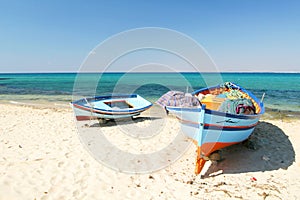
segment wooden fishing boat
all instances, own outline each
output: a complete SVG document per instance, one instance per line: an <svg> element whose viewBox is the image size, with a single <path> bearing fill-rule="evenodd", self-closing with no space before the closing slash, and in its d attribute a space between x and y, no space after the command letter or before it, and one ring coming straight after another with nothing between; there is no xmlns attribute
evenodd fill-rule
<svg viewBox="0 0 300 200"><path fill-rule="evenodd" d="M100 96L89 98L84 98L71 102L77 119L79 121L83 120L98 119L114 119L130 117L138 115L152 106L152 103L148 101L140 96L136 94L124 94L120 95L112 95Z"/></svg>
<svg viewBox="0 0 300 200"><path fill-rule="evenodd" d="M166 110L176 115L176 116L181 122L183 132L189 137L192 138L197 145L197 156L195 173L199 174L208 158L215 151L228 146L244 141L250 136L264 111L264 104L259 100L250 92L236 84L227 82L227 83L212 87L205 88L194 91L192 95L200 100L201 104L200 106L191 107L173 106L166 106ZM248 105L244 103L248 101Z"/></svg>

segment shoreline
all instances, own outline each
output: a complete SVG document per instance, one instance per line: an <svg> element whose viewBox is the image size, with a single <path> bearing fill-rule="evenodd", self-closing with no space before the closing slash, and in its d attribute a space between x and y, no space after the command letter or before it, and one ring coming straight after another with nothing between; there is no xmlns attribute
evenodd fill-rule
<svg viewBox="0 0 300 200"><path fill-rule="evenodd" d="M40 108L56 108L54 109L61 108L71 108L70 104L71 100L69 102L65 101L57 101L37 100L32 101L28 100L20 100L16 101L12 100L0 100L0 104L18 105L23 106L28 106ZM262 115L261 120L296 120L300 119L300 111L282 110L284 109L271 108L265 107L265 113ZM155 105L154 101L152 103Z"/></svg>

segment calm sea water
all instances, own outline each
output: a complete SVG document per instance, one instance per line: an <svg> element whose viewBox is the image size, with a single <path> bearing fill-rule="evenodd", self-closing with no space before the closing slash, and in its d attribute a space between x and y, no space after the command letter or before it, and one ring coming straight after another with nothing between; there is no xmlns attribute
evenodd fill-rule
<svg viewBox="0 0 300 200"><path fill-rule="evenodd" d="M300 111L300 73L223 73L219 74L211 73L205 73L201 75L196 73L172 73L146 73L130 74L118 73L96 74L82 74L78 75L74 73L34 73L32 74L0 74L0 100L5 101L21 102L24 101L33 103L38 102L70 102L72 99L72 94L76 94L75 98L82 96L89 96L113 93L136 93L153 102L169 90L192 91L210 85L216 84L227 81L235 82L252 92L259 98L265 93L264 103L267 108L282 110L296 111Z"/></svg>

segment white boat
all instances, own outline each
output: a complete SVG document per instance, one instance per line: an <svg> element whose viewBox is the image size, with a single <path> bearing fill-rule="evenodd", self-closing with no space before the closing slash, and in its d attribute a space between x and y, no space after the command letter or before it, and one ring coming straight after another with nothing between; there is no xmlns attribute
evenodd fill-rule
<svg viewBox="0 0 300 200"><path fill-rule="evenodd" d="M96 97L84 98L71 102L73 108L78 121L84 120L97 119L112 119L125 118L135 116L148 109L152 106L152 103L148 101L140 96L136 94L120 94L116 95L115 94L111 95L99 96Z"/></svg>

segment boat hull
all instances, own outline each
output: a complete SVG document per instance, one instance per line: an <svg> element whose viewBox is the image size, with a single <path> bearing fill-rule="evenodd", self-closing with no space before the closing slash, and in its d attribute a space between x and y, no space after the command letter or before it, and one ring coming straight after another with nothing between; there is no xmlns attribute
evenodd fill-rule
<svg viewBox="0 0 300 200"><path fill-rule="evenodd" d="M210 108L206 108L206 104L203 102L201 107L185 107L167 106L165 107L168 112L175 114L181 123L182 131L197 144L197 156L195 173L199 174L209 156L214 152L225 147L239 143L249 138L258 122L261 116L264 112L264 108L263 103L258 100L252 93L237 85L230 82L231 89L237 90L244 96L242 97L250 100L253 104L252 108L255 113L244 114L246 113L240 114L217 111L217 109L220 105L221 101L213 99L207 104ZM227 89L220 85L212 87L200 89L192 93L193 96L212 94L213 95L221 95Z"/></svg>
<svg viewBox="0 0 300 200"><path fill-rule="evenodd" d="M83 120L98 119L113 119L126 118L139 115L142 112L148 109L152 106L152 103L146 100L140 96L135 94L129 95L113 95L101 96L90 98L85 98L75 101L71 103L77 120L79 121Z"/></svg>
<svg viewBox="0 0 300 200"><path fill-rule="evenodd" d="M203 155L208 156L213 152L219 149L241 142L245 140L250 136L258 122L260 115L252 116L234 116L219 112L215 112L210 110L205 110L205 108L185 108L171 107L167 106L167 110L176 115L181 123L182 131L190 138L197 142L198 146L200 146L202 151ZM204 109L204 118L201 122L201 110Z"/></svg>

